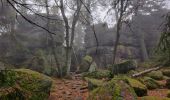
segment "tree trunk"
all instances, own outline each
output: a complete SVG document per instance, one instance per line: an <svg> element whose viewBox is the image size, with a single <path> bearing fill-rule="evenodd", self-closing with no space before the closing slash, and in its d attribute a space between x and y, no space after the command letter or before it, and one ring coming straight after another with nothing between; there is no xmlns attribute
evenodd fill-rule
<svg viewBox="0 0 170 100"><path fill-rule="evenodd" d="M56 64L57 70L57 74L60 76L58 77L62 77L62 72L59 61L58 60L57 54L56 51L57 48L54 40L53 35L48 33L47 32L47 37L48 39L48 34L49 34L50 37L52 42L52 51ZM45 0L46 8L47 18L50 16L49 15L49 11L48 4L48 0ZM47 21L47 22L46 26L49 31L50 28L49 23L50 25L50 21L48 18ZM47 41L48 41L49 40L47 40Z"/></svg>
<svg viewBox="0 0 170 100"><path fill-rule="evenodd" d="M116 56L118 44L119 43L120 33L121 25L122 15L121 15L117 22L116 29L116 38L114 46L113 57L113 66L115 64Z"/></svg>
<svg viewBox="0 0 170 100"><path fill-rule="evenodd" d="M69 75L71 66L71 62L72 58L71 60L72 56L72 49L70 48L66 49L68 50L66 56L67 57L66 60L66 65L67 69L66 71L67 73L65 74Z"/></svg>
<svg viewBox="0 0 170 100"><path fill-rule="evenodd" d="M146 46L144 39L144 34L141 30L139 33L138 31L139 37L140 49L141 49L142 61L145 61L149 59L147 51Z"/></svg>
<svg viewBox="0 0 170 100"><path fill-rule="evenodd" d="M133 74L132 77L138 77L148 73L152 71L155 71L161 69L163 67L156 67L154 68L148 69L138 73Z"/></svg>

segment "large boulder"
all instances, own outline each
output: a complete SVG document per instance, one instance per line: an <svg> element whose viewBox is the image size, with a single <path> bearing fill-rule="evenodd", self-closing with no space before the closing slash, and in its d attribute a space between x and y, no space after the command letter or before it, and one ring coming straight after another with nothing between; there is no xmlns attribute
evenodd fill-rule
<svg viewBox="0 0 170 100"><path fill-rule="evenodd" d="M122 62L114 65L113 66L112 70L113 68L113 74L124 74L130 71L131 70L135 70L137 68L137 64L136 61L130 60L126 60Z"/></svg>
<svg viewBox="0 0 170 100"><path fill-rule="evenodd" d="M143 82L141 83L144 83L147 87L149 89L155 89L160 87L160 84L155 80L149 77L145 77L139 80Z"/></svg>
<svg viewBox="0 0 170 100"><path fill-rule="evenodd" d="M87 71L92 72L93 72L97 70L97 64L93 61L91 65L90 66L89 70Z"/></svg>
<svg viewBox="0 0 170 100"><path fill-rule="evenodd" d="M163 79L163 75L161 71L153 71L149 73L148 72L147 76L152 78L156 80L162 80Z"/></svg>
<svg viewBox="0 0 170 100"><path fill-rule="evenodd" d="M80 73L84 72L88 72L91 65L93 61L93 58L92 57L87 55L87 56L84 57L80 65L79 72Z"/></svg>
<svg viewBox="0 0 170 100"><path fill-rule="evenodd" d="M34 71L27 69L15 69L11 70L4 70L0 72L0 100L47 100L48 96L49 98L50 91L52 84L52 80L48 77L44 75Z"/></svg>
<svg viewBox="0 0 170 100"><path fill-rule="evenodd" d="M101 87L99 87L93 90L90 95L89 98L89 100L127 100L127 96L126 96L127 94L129 99L130 98L132 100L136 100L137 98L137 96L134 90L124 79L120 78L114 78L106 84Z"/></svg>
<svg viewBox="0 0 170 100"><path fill-rule="evenodd" d="M98 70L96 71L83 73L83 77L95 78L98 79L107 78L111 78L112 76L111 71L107 70Z"/></svg>
<svg viewBox="0 0 170 100"><path fill-rule="evenodd" d="M103 85L104 85L104 81L96 79L85 77L85 79L88 83L88 89L91 90L92 90Z"/></svg>
<svg viewBox="0 0 170 100"><path fill-rule="evenodd" d="M162 71L163 75L170 77L170 69L163 69Z"/></svg>
<svg viewBox="0 0 170 100"><path fill-rule="evenodd" d="M139 81L138 80L127 77L125 77L125 79L128 83L135 91L138 96L146 96L147 94L147 87Z"/></svg>

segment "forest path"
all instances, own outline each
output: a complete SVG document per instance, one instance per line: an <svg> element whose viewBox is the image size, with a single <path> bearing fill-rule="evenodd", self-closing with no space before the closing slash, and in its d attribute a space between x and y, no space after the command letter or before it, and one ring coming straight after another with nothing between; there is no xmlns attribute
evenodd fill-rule
<svg viewBox="0 0 170 100"><path fill-rule="evenodd" d="M74 75L73 74L72 79L54 79L54 84L53 89L50 95L49 100L87 100L87 99L89 95L88 87L88 83L86 81L82 80L80 75ZM162 98L165 98L166 97L169 90L170 89L163 88L161 89L148 90L148 96L154 96ZM125 90L127 90L126 86L122 85L123 88L121 89L124 89L124 93L123 93L126 99L127 100L132 100L132 98L130 94ZM166 80L163 80L158 82L161 82L159 83L166 84ZM140 96L138 99L139 100L141 100Z"/></svg>
<svg viewBox="0 0 170 100"><path fill-rule="evenodd" d="M80 75L74 75L73 74L72 79L68 80L70 79L54 79L54 86L52 92L51 92L49 100L87 100L88 94L88 83L86 81L82 80Z"/></svg>

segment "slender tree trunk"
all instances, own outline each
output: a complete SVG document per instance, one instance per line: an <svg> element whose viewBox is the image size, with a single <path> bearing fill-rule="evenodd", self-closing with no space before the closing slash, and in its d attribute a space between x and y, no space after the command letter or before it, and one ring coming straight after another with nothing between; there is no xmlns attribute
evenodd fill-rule
<svg viewBox="0 0 170 100"><path fill-rule="evenodd" d="M120 13L120 17L116 19L119 21L117 21L116 30L116 38L114 46L113 57L113 66L115 64L116 56L118 44L119 44L120 35L121 25L122 27L121 23L122 24L121 20L122 22L123 11L121 15ZM117 18L117 15L116 16Z"/></svg>
<svg viewBox="0 0 170 100"><path fill-rule="evenodd" d="M141 49L142 61L145 61L149 59L147 51L146 46L144 39L144 34L141 30L139 33L138 31L139 37L140 49Z"/></svg>
<svg viewBox="0 0 170 100"><path fill-rule="evenodd" d="M53 35L48 33L47 32L47 37L48 39L48 34L49 34L50 37L52 42L52 52L54 56L54 58L56 63L57 69L58 72L57 72L60 77L62 77L62 72L59 61L58 60L57 54L56 51L57 48L54 40ZM49 17L49 11L48 4L48 0L45 0L46 5L46 9L47 17ZM50 21L51 20L47 19L47 25L46 26L49 31L50 28Z"/></svg>
<svg viewBox="0 0 170 100"><path fill-rule="evenodd" d="M66 74L69 75L71 67L71 62L72 58L71 60L72 56L72 49L70 48L66 49L68 50L67 53L66 58L67 56L66 60L67 72Z"/></svg>
<svg viewBox="0 0 170 100"><path fill-rule="evenodd" d="M73 20L72 22L71 31L70 29L68 21L68 17L67 19L64 7L64 1L62 0L60 0L60 4L61 4L60 8L61 12L65 25L66 37L65 36L66 46L66 60L65 65L66 69L66 73L68 76L70 72L71 62L72 52L72 48L73 44L75 31L75 27L79 18L81 7L82 4L81 4L80 0L76 0L77 6L77 10L76 8L75 12L73 16Z"/></svg>

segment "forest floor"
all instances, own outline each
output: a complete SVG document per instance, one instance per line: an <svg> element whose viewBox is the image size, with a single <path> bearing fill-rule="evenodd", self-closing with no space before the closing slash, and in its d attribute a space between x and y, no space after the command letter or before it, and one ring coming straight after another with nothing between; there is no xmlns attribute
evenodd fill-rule
<svg viewBox="0 0 170 100"><path fill-rule="evenodd" d="M86 81L82 80L80 75L75 75L71 77L73 78L71 79L54 79L54 84L52 92L50 95L50 96L49 100L87 100L88 94L89 96L88 87L88 83Z"/></svg>
<svg viewBox="0 0 170 100"><path fill-rule="evenodd" d="M82 77L78 75L75 75L71 78L73 79L54 79L54 84L52 92L51 92L49 100L87 100L87 99L89 95L88 87L88 83L80 78ZM167 96L168 90L169 89L164 88L162 89L160 89L148 90L148 96L154 96L163 98ZM161 82L159 83L166 84L166 81L164 80L158 82ZM125 93L127 97L125 97L129 99L126 100L130 100L129 98L131 97L128 97L128 93ZM141 100L139 97L138 100Z"/></svg>
<svg viewBox="0 0 170 100"><path fill-rule="evenodd" d="M167 96L169 89L165 88L160 89L148 90L148 95L151 96L155 96L163 98L167 97ZM164 85L165 87L166 81L167 80L160 80L162 81L157 81L160 83Z"/></svg>

